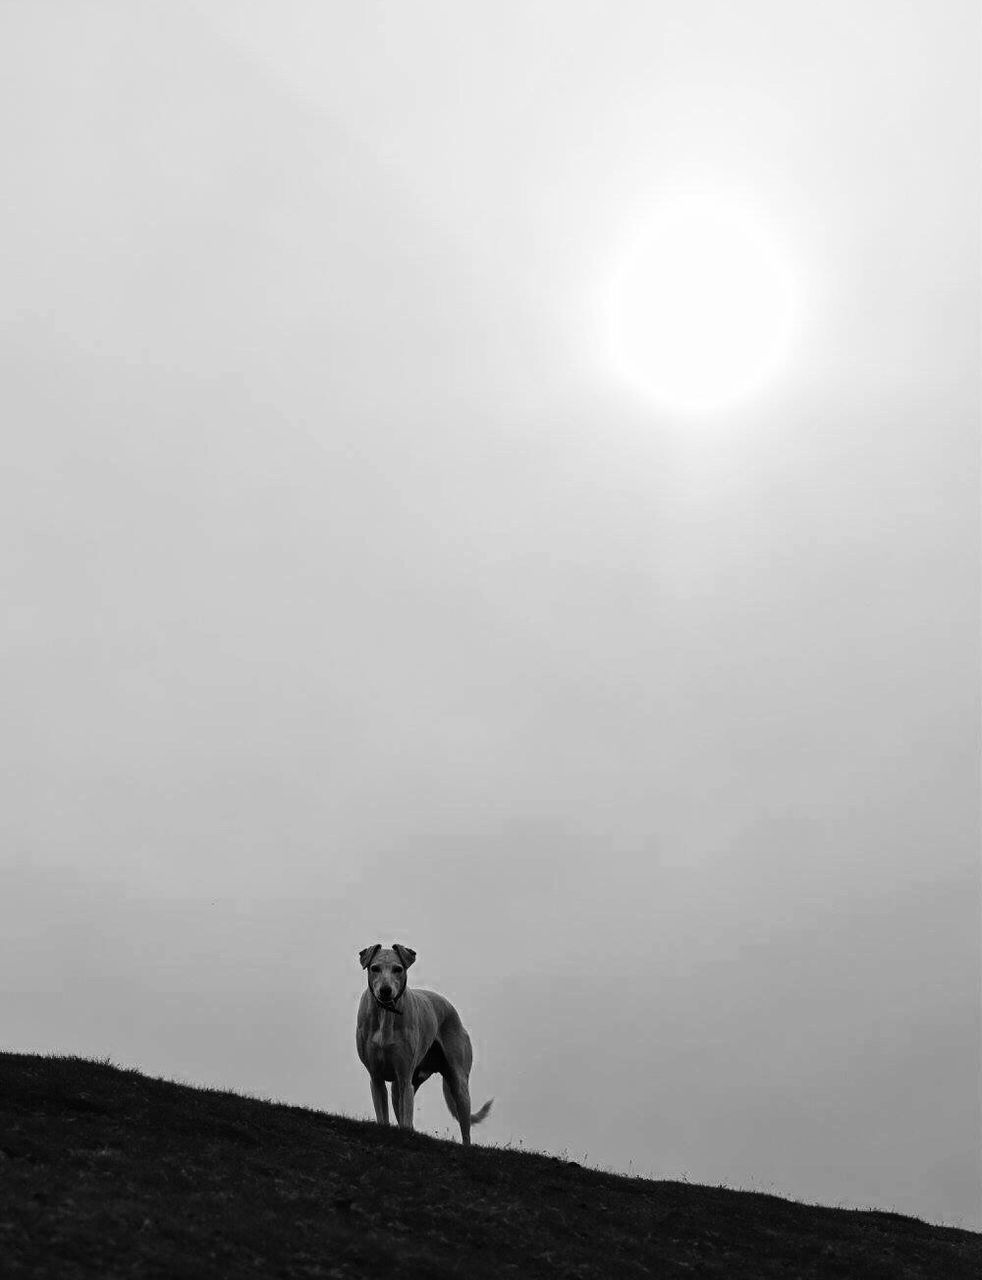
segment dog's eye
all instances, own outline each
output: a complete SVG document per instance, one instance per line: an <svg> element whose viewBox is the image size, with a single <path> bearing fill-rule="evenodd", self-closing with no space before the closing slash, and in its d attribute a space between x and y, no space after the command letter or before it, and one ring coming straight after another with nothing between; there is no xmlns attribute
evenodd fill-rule
<svg viewBox="0 0 982 1280"><path fill-rule="evenodd" d="M371 965L371 973L376 973L380 972L380 965Z"/></svg>
<svg viewBox="0 0 982 1280"><path fill-rule="evenodd" d="M399 974L403 972L402 966L393 966L393 973Z"/></svg>

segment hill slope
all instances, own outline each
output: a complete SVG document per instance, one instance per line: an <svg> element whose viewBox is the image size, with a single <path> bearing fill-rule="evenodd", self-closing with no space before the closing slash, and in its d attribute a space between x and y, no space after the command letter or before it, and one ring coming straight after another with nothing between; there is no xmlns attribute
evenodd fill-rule
<svg viewBox="0 0 982 1280"><path fill-rule="evenodd" d="M4 1275L39 1277L357 1277L440 1280L444 1277L723 1277L966 1278L982 1275L982 1235L929 1225L894 1214L809 1207L765 1195L614 1176L539 1155L453 1144L324 1113L178 1085L81 1059L0 1054L0 1268Z"/></svg>

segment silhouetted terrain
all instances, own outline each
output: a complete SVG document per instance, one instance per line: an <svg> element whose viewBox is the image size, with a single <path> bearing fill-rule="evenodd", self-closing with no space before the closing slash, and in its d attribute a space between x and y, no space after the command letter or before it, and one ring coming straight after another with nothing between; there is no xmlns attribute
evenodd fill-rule
<svg viewBox="0 0 982 1280"><path fill-rule="evenodd" d="M471 1148L310 1110L178 1085L81 1059L0 1054L0 1274L35 1277L366 1277L399 1280L520 1276L607 1277L750 1277L935 1278L977 1280L982 1273L982 1235L929 1225L897 1214L811 1207L760 1194L627 1178L588 1170L547 1156L476 1146Z"/></svg>

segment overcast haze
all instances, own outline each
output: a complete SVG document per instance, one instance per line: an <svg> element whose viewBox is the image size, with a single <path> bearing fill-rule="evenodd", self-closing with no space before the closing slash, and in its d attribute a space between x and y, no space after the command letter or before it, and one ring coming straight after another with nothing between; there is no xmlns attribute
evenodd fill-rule
<svg viewBox="0 0 982 1280"><path fill-rule="evenodd" d="M759 1188L823 1203L882 1207L979 1229L979 17L968 0L608 3L20 2L0 11L4 199L0 216L4 600L2 1048L102 1054L145 1071L367 1116L372 1103L353 1042L362 946L401 941L420 953L411 978L453 999L475 1041L474 1103L497 1099L477 1141L516 1142L643 1174ZM664 196L693 182L755 209L794 265L798 311L793 341L771 378L727 408L695 415L644 398L610 367L601 304L622 245ZM419 1127L446 1135L450 1119L432 1082L416 1099Z"/></svg>

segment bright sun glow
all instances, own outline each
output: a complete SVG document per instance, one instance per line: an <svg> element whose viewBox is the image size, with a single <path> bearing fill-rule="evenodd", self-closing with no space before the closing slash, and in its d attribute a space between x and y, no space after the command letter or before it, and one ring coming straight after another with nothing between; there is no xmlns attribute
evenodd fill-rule
<svg viewBox="0 0 982 1280"><path fill-rule="evenodd" d="M678 201L655 214L625 252L613 274L608 311L610 358L619 375L640 393L671 408L698 413L715 411L761 388L780 368L791 344L796 307L794 276L778 245L762 225L738 207L701 198Z"/></svg>

